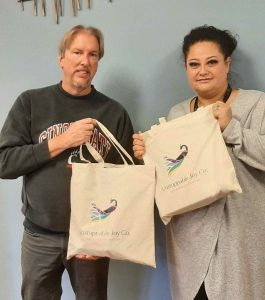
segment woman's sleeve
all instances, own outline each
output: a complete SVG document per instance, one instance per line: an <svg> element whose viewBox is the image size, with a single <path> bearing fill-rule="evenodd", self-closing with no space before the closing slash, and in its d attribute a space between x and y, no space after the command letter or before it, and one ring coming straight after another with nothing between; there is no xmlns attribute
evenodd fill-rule
<svg viewBox="0 0 265 300"><path fill-rule="evenodd" d="M259 170L265 171L265 95L263 92L256 104L249 113L249 117L244 127L241 125L240 121L233 117L229 124L223 132L223 136L226 143L232 146L234 155L239 159L248 165L255 168Z"/></svg>

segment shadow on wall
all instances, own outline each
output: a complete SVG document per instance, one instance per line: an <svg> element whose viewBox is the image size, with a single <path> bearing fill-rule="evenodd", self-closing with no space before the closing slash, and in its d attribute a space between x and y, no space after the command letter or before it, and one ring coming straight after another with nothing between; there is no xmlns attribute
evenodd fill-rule
<svg viewBox="0 0 265 300"><path fill-rule="evenodd" d="M103 78L104 86L102 89L103 93L114 99L123 105L129 113L132 122L134 126L134 129L137 122L137 118L141 109L140 97L141 89L136 79L133 78L132 74L130 74L128 70L124 70L119 67L119 72L114 72L111 77Z"/></svg>
<svg viewBox="0 0 265 300"><path fill-rule="evenodd" d="M186 77L184 64L181 55L181 51L178 47L177 49L163 57L152 65L146 67L146 72L139 77L140 75L120 66L116 66L116 72L111 72L111 77L108 71L100 81L104 82L102 92L122 103L129 113L134 127L135 131L141 130L142 131L148 130L153 124L157 123L159 117L167 115L171 107L179 102L184 100L194 95L193 91L189 88Z"/></svg>
<svg viewBox="0 0 265 300"><path fill-rule="evenodd" d="M21 244L23 229L22 223L24 219L20 211L21 207L20 195L21 193L21 178L14 180L4 180L0 179L0 199L2 200L1 204L0 219L0 232L1 242L0 263L3 276L1 276L0 293L0 299L20 299L20 285L21 281L20 266Z"/></svg>
<svg viewBox="0 0 265 300"><path fill-rule="evenodd" d="M261 78L258 78L257 73L254 68L254 65L250 57L246 52L241 50L242 49L237 49L232 57L232 62L230 70L229 79L230 82L233 88L234 87L245 89L255 89L260 90L260 87L264 85Z"/></svg>
<svg viewBox="0 0 265 300"><path fill-rule="evenodd" d="M153 73L154 73L153 82L153 96L156 102L156 113L157 117L163 116L167 116L168 113L171 107L195 94L190 88L187 82L185 70L185 66L181 54L181 50L179 46L176 50L170 53L160 61L159 61L157 66Z"/></svg>

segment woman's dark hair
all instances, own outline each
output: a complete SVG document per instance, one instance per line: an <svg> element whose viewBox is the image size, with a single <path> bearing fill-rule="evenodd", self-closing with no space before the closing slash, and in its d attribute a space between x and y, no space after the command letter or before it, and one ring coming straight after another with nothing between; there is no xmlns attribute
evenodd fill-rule
<svg viewBox="0 0 265 300"><path fill-rule="evenodd" d="M213 26L203 25L204 26L197 27L191 30L190 33L185 36L183 42L182 50L184 61L186 61L189 49L193 45L198 42L208 41L216 43L219 47L225 59L231 56L237 45L236 37L232 35L230 31L226 30L221 30Z"/></svg>

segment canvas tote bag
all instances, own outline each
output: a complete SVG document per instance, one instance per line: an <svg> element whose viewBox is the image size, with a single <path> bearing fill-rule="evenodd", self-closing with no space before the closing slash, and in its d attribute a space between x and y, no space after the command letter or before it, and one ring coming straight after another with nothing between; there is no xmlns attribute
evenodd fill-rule
<svg viewBox="0 0 265 300"><path fill-rule="evenodd" d="M199 109L199 110L168 122L162 117L160 125L155 125L148 131L142 134L145 141L146 151L144 158L145 162L154 164L156 168L156 188L155 197L160 216L163 222L167 224L170 220L172 216L193 210L208 205L231 192L242 192L236 176L235 170L221 133L219 125L212 112L212 105Z"/></svg>
<svg viewBox="0 0 265 300"><path fill-rule="evenodd" d="M154 221L154 212L155 170L154 166L144 165L134 165L131 157L108 130L102 124L97 121L98 126L109 139L120 154L125 164L117 165L106 163L103 160L93 147L88 142L86 145L91 154L99 163L73 163L72 167L71 190L71 213L69 238L67 258L69 259L77 254L90 255L104 257L108 257L119 260L126 260L155 267ZM125 157L129 159L132 164L127 163ZM84 159L80 149L80 156Z"/></svg>

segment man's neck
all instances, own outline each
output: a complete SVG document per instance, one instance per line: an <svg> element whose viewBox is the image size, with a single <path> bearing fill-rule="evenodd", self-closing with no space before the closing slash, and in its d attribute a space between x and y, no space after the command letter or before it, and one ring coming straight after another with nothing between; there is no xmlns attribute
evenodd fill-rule
<svg viewBox="0 0 265 300"><path fill-rule="evenodd" d="M88 95L91 91L92 90L92 86L90 84L89 86L84 88L85 87L71 86L71 87L67 85L62 81L61 85L63 90L69 94L73 96L84 96Z"/></svg>

